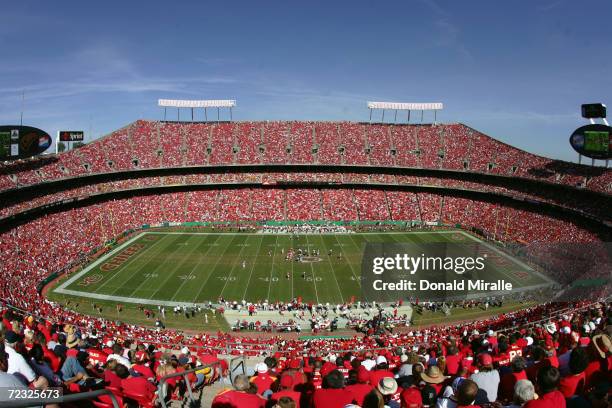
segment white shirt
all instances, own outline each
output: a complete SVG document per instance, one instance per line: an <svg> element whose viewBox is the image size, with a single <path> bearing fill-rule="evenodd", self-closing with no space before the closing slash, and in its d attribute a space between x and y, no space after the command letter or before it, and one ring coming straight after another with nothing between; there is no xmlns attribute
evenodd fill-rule
<svg viewBox="0 0 612 408"><path fill-rule="evenodd" d="M8 365L7 374L18 374L24 377L27 381L29 383L36 379L36 375L23 356L15 351L12 347L7 344L6 343L5 350L8 355Z"/></svg>
<svg viewBox="0 0 612 408"><path fill-rule="evenodd" d="M132 365L128 359L124 357L117 354L111 354L107 356L107 361L115 359L119 364L125 365L124 366L129 369Z"/></svg>

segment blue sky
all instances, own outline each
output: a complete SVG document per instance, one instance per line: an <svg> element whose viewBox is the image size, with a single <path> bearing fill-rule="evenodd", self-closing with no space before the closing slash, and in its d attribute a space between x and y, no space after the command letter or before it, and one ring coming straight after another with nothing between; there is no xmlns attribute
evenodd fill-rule
<svg viewBox="0 0 612 408"><path fill-rule="evenodd" d="M567 143L571 130L585 123L578 110L582 102L610 102L612 87L612 2L605 0L582 2L567 0L515 1L461 1L423 0L419 1L261 1L205 2L131 1L116 2L52 1L4 2L0 27L0 49L4 58L0 68L0 124L18 123L22 91L26 91L24 123L40 127L53 135L60 129L82 129L96 137L140 118L161 119L162 111L157 106L157 98L198 99L237 98L236 120L297 119L326 120L367 120L366 100L446 103L439 120L463 122L512 145L547 156L575 161L576 155Z"/></svg>

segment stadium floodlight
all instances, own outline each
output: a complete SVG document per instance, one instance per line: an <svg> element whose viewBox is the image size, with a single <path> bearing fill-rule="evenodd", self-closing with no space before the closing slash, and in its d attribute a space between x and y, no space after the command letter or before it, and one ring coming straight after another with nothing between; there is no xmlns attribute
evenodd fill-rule
<svg viewBox="0 0 612 408"><path fill-rule="evenodd" d="M177 120L180 120L180 109L183 108L191 109L191 116L193 122L194 114L194 109L203 107L206 121L208 121L207 108L217 108L217 121L220 121L220 108L229 108L230 116L230 120L233 120L232 108L236 106L236 100L181 100L159 99L157 105L164 108L164 122L166 119L167 107L177 108Z"/></svg>
<svg viewBox="0 0 612 408"><path fill-rule="evenodd" d="M157 104L161 107L189 108L230 108L236 106L236 100L179 100L159 99Z"/></svg>
<svg viewBox="0 0 612 408"><path fill-rule="evenodd" d="M437 111L444 109L443 103L412 103L394 102L372 101L368 101L367 106L370 111L370 123L372 120L372 111L377 109L382 111L382 123L384 120L385 110L395 110L394 124L397 120L397 111L407 111L407 122L410 122L410 115L412 110L421 111L421 123L423 119L425 111L434 111L434 125L437 120Z"/></svg>
<svg viewBox="0 0 612 408"><path fill-rule="evenodd" d="M369 109L379 109L402 110L443 110L443 103L410 103L388 102L368 102L367 104Z"/></svg>

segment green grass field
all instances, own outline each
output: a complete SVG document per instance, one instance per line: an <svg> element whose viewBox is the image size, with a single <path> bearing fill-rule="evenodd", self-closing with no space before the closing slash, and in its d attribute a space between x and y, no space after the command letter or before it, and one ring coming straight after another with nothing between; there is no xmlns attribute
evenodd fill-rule
<svg viewBox="0 0 612 408"><path fill-rule="evenodd" d="M361 259L365 242L429 243L434 242L464 242L477 239L460 231L366 233L292 236L279 234L186 232L178 231L148 231L135 236L60 284L51 293L52 297L64 299L71 296L89 298L93 301L155 305L191 304L217 301L220 296L228 300L267 301L287 301L300 296L304 301L339 303L361 298ZM547 283L545 279L528 268L492 248L499 264L496 268L499 278L512 282L516 289ZM320 249L320 261L306 263L284 260L289 248ZM333 250L332 256L328 255L329 248Z"/></svg>

